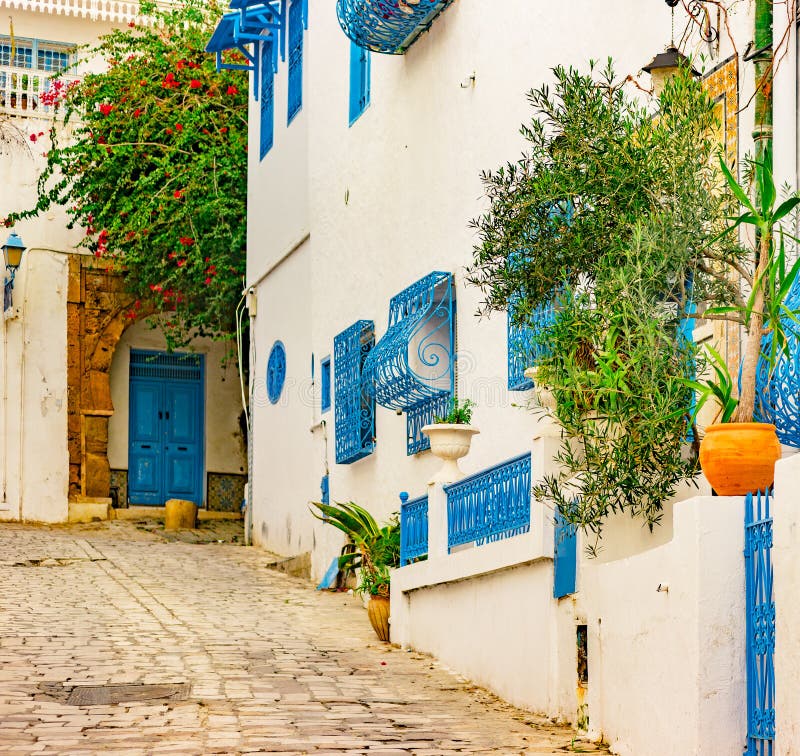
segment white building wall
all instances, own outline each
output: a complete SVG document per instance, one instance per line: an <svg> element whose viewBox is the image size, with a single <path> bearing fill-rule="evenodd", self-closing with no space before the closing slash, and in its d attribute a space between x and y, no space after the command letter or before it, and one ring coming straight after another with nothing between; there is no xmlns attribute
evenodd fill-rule
<svg viewBox="0 0 800 756"><path fill-rule="evenodd" d="M66 521L69 472L67 444L66 306L67 256L80 240L81 229L68 230L66 213L58 207L34 219L21 222L14 228L28 248L16 277L13 314L3 322L0 359L0 520L18 519L52 522ZM37 179L45 163L51 119L31 114L20 117L4 117L0 125L4 137L0 142L0 207L4 213L35 206ZM81 45L93 41L113 27L109 23L80 18L50 15L30 10L30 4L18 3L6 12L17 39L30 38ZM95 68L100 61L88 61L78 67L79 74ZM9 35L9 26L0 28L0 34ZM6 241L9 228L0 239Z"/></svg>

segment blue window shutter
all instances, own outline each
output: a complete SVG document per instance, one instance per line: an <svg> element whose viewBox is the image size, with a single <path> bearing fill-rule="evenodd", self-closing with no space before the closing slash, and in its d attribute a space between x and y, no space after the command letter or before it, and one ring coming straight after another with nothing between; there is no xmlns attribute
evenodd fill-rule
<svg viewBox="0 0 800 756"><path fill-rule="evenodd" d="M303 14L304 0L293 0L289 10L289 22L288 26L289 46L288 89L288 105L287 126L302 108L303 42L304 21Z"/></svg>
<svg viewBox="0 0 800 756"><path fill-rule="evenodd" d="M261 54L260 67L261 71L260 134L260 158L263 159L273 145L274 135L274 75L272 45L272 41L263 41L261 45Z"/></svg>
<svg viewBox="0 0 800 756"><path fill-rule="evenodd" d="M330 357L326 357L321 362L321 411L324 412L330 410L331 402L331 366Z"/></svg>
<svg viewBox="0 0 800 756"><path fill-rule="evenodd" d="M577 527L566 521L557 507L555 514L554 539L554 587L553 594L556 599L576 592L577 554Z"/></svg>
<svg viewBox="0 0 800 756"><path fill-rule="evenodd" d="M375 398L365 391L362 381L364 362L375 343L374 322L369 320L360 320L334 338L335 436L335 457L337 464L349 464L371 454L375 445Z"/></svg>
<svg viewBox="0 0 800 756"><path fill-rule="evenodd" d="M351 41L350 52L350 77L349 100L349 121L351 125L363 112L369 104L370 100L370 55L369 51L357 45Z"/></svg>

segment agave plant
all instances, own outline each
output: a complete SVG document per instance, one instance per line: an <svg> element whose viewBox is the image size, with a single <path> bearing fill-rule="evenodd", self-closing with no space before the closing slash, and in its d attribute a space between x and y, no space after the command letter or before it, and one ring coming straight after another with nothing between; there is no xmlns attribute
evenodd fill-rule
<svg viewBox="0 0 800 756"><path fill-rule="evenodd" d="M339 569L348 572L360 571L357 592L372 595L388 595L390 578L389 569L399 566L400 546L400 528L397 514L393 515L385 525L380 526L372 515L366 510L353 502L327 504L312 502L312 506L320 511L312 511L313 516L325 523L334 526L345 534L351 542L352 548L339 557Z"/></svg>

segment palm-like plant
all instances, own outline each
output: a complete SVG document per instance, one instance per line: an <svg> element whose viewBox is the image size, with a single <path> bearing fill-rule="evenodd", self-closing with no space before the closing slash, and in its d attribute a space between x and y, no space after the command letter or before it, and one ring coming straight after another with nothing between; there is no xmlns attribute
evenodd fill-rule
<svg viewBox="0 0 800 756"><path fill-rule="evenodd" d="M388 596L390 580L390 568L399 567L400 547L400 529L397 515L393 515L385 525L380 526L372 515L366 510L353 502L327 504L312 502L312 506L320 512L312 511L313 516L345 533L352 543L352 549L339 557L339 569L351 572L360 571L357 592L372 595Z"/></svg>

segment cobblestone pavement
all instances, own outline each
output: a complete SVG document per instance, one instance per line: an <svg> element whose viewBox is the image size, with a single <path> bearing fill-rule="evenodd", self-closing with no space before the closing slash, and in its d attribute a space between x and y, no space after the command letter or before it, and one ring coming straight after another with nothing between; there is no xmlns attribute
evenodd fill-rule
<svg viewBox="0 0 800 756"><path fill-rule="evenodd" d="M232 544L167 542L133 523L60 527L0 526L0 753L43 754L229 754L242 753L327 754L427 754L433 756L458 753L546 754L571 752L572 732L505 704L444 670L428 657L382 644L373 636L363 609L348 595L315 592L307 582L266 568L272 555ZM101 688L100 693L124 693L122 702L78 706L76 696L91 693L85 686L183 683L184 700L164 698L165 690Z"/></svg>

